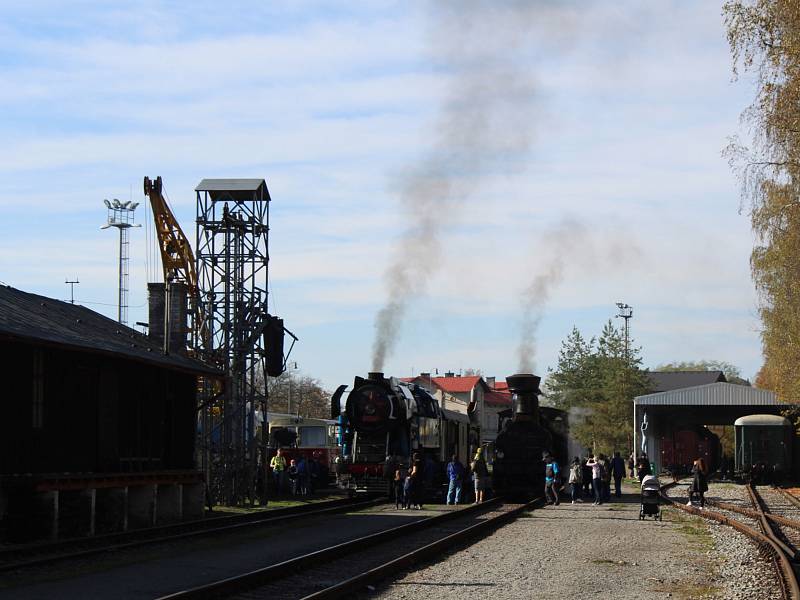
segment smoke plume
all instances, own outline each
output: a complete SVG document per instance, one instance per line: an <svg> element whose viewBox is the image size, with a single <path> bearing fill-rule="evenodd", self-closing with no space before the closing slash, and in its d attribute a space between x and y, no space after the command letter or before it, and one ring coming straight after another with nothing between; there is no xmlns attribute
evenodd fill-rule
<svg viewBox="0 0 800 600"><path fill-rule="evenodd" d="M545 2L514 0L499 3L492 0L452 0L432 2L431 49L436 65L449 77L443 103L437 114L431 146L416 164L410 165L395 191L406 214L406 228L398 241L386 272L387 298L376 318L372 366L374 371L382 371L385 360L395 347L401 326L411 300L426 290L430 277L439 268L443 223L452 223L461 204L475 193L486 174L515 167L523 163L532 141L536 94L530 58L523 44L530 39L534 26L552 18Z"/></svg>
<svg viewBox="0 0 800 600"><path fill-rule="evenodd" d="M541 236L543 250L530 262L537 269L529 284L521 293L521 305L520 339L517 351L519 373L533 373L535 369L536 333L551 295L569 272L580 270L596 272L601 269L609 273L621 269L626 269L635 264L640 253L635 237L618 223L610 229L594 223L592 228L576 217L564 217Z"/></svg>
<svg viewBox="0 0 800 600"><path fill-rule="evenodd" d="M547 256L541 257L536 261L542 270L535 275L526 289L521 293L522 315L520 326L520 339L517 352L518 356L518 373L533 373L536 350L536 332L541 321L544 309L551 296L552 291L563 279L565 267L579 249L584 252L587 246L587 230L581 222L571 218L565 218L543 235L543 243Z"/></svg>

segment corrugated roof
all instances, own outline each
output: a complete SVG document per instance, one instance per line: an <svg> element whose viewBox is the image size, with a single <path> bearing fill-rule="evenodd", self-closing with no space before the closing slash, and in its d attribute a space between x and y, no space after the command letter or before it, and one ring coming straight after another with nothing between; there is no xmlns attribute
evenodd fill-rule
<svg viewBox="0 0 800 600"><path fill-rule="evenodd" d="M720 382L640 396L634 398L634 403L638 406L758 406L773 406L783 404L777 400L775 393L770 391L746 386Z"/></svg>
<svg viewBox="0 0 800 600"><path fill-rule="evenodd" d="M436 377L432 378L432 382L442 390L449 393L465 393L469 392L477 385L478 385L482 378L481 376L463 376L459 377Z"/></svg>
<svg viewBox="0 0 800 600"><path fill-rule="evenodd" d="M262 186L266 187L266 183L264 179L235 179L203 179L197 186L194 191L248 191L255 192Z"/></svg>
<svg viewBox="0 0 800 600"><path fill-rule="evenodd" d="M722 371L717 370L713 371L682 371L666 372L652 371L648 375L652 384L652 392L662 392L720 382L726 382L726 379Z"/></svg>
<svg viewBox="0 0 800 600"><path fill-rule="evenodd" d="M177 354L163 355L159 344L153 342L145 335L140 333L85 307L26 292L7 286L0 286L0 337L36 342L73 349L123 357L167 368L196 373L218 374L216 370L196 360Z"/></svg>

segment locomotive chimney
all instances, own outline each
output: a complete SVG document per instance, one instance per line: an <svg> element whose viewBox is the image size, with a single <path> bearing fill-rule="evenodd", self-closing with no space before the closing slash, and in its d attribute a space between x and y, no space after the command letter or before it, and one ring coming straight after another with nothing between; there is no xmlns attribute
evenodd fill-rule
<svg viewBox="0 0 800 600"><path fill-rule="evenodd" d="M539 405L538 396L541 392L539 385L541 381L540 377L530 374L516 374L506 378L507 383L515 401L515 408L513 417L514 421L531 421L538 425L539 423Z"/></svg>
<svg viewBox="0 0 800 600"><path fill-rule="evenodd" d="M379 382L384 380L384 373L382 372L369 372L368 375L368 379L373 381L377 381Z"/></svg>

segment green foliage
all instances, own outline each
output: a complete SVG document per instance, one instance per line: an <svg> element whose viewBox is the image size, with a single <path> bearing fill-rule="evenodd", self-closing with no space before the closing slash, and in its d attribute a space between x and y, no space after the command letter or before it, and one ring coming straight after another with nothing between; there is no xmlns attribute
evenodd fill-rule
<svg viewBox="0 0 800 600"><path fill-rule="evenodd" d="M575 408L582 409L583 417L571 423L571 432L580 443L597 451L607 453L617 450L625 452L631 448L630 431L633 397L647 393L650 385L646 372L641 369L640 349L632 346L626 354L623 334L608 321L599 337L587 341L576 327L562 343L557 367L550 370L546 384L548 403L564 410Z"/></svg>
<svg viewBox="0 0 800 600"><path fill-rule="evenodd" d="M669 363L660 365L653 370L660 372L695 371L722 371L729 383L749 386L751 382L741 377L741 370L734 365L723 361L707 360L702 360L698 361L688 361Z"/></svg>
<svg viewBox="0 0 800 600"><path fill-rule="evenodd" d="M740 168L743 203L749 205L751 222L756 241L751 257L751 270L759 296L759 311L762 322L762 344L765 362L759 386L768 380L780 399L791 401L800 398L800 298L800 161L800 22L800 3L796 0L730 0L723 7L734 64L734 73L739 65L756 77L756 98L742 115L753 136L750 149L734 142L730 148L732 162Z"/></svg>

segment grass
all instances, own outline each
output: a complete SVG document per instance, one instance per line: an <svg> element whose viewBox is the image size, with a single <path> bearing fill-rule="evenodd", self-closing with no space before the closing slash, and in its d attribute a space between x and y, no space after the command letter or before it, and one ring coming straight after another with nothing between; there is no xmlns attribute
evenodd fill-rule
<svg viewBox="0 0 800 600"><path fill-rule="evenodd" d="M214 505L212 514L245 514L262 511L266 511L303 505L307 505L341 498L341 496L316 496L310 499L290 498L270 499L267 505L263 506L257 504L252 507L247 506L243 507L222 505Z"/></svg>

